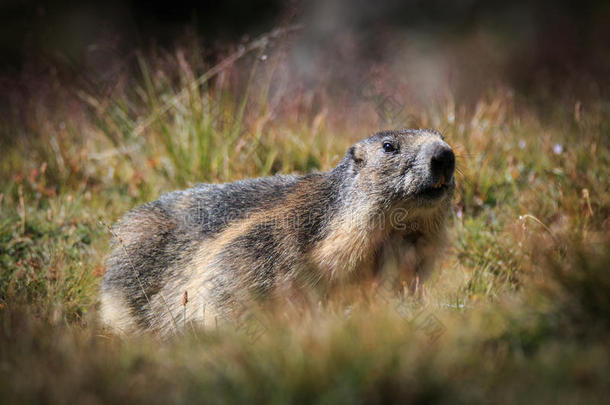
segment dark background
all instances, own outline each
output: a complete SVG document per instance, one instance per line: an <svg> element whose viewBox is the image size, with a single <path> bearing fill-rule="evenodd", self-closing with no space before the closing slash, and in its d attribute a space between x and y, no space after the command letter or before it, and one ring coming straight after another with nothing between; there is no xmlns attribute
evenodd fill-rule
<svg viewBox="0 0 610 405"><path fill-rule="evenodd" d="M317 46L334 46L328 40L342 32L354 33L362 58L375 58L390 33L396 31L422 32L439 39L460 37L477 30L501 37L510 54L507 64L513 84L525 91L535 85L541 71L550 83L560 84L569 79L585 78L598 81L605 90L610 71L610 2L604 1L443 1L439 0L405 1L321 0L309 1L252 0L196 1L144 1L140 0L72 1L2 0L0 4L0 76L6 78L18 75L25 70L36 72L59 66L68 66L76 72L109 57L122 57L134 49L154 46L171 47L174 42L188 34L199 36L206 45L229 44L285 24L299 22L304 23L303 38Z"/></svg>
<svg viewBox="0 0 610 405"><path fill-rule="evenodd" d="M14 72L23 68L26 63L63 60L76 64L83 62L88 52L101 51L110 51L120 54L136 47L148 46L152 43L168 46L188 30L194 30L199 35L212 41L233 41L245 33L259 32L272 25L281 13L283 6L279 0L255 0L244 2L237 0L211 1L186 1L182 0L158 1L129 0L79 1L62 0L50 1L23 0L0 0L0 52L2 56L0 68L3 72Z"/></svg>

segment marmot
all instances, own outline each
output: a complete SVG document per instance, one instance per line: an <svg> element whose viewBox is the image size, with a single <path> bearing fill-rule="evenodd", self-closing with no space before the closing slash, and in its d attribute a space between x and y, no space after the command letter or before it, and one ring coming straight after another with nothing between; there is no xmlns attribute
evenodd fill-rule
<svg viewBox="0 0 610 405"><path fill-rule="evenodd" d="M455 155L438 130L405 130L379 132L351 146L339 164L332 170L299 176L287 175L250 179L224 184L201 184L187 190L171 192L126 214L115 226L115 241L101 288L101 319L114 330L127 333L147 330L165 334L188 321L210 324L216 318L230 313L232 305L238 302L243 307L254 300L287 291L307 288L322 283L334 283L356 274L373 273L390 262L405 273L423 275L438 252L454 188Z"/></svg>

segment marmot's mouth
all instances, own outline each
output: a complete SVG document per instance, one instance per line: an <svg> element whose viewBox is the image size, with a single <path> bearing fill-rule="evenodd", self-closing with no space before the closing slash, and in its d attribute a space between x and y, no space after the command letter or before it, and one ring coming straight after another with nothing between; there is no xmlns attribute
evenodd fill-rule
<svg viewBox="0 0 610 405"><path fill-rule="evenodd" d="M441 176L434 185L428 186L422 189L419 193L420 196L428 200L433 200L438 199L446 194L451 185L451 183L446 180L445 176Z"/></svg>
<svg viewBox="0 0 610 405"><path fill-rule="evenodd" d="M434 186L423 188L418 194L422 197L426 199L432 200L437 199L445 195L449 188L449 184L445 184L435 187Z"/></svg>

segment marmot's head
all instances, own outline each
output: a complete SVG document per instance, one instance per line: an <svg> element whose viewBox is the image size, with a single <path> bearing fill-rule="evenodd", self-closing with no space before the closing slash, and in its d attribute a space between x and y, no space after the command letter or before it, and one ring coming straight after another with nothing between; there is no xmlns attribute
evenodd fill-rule
<svg viewBox="0 0 610 405"><path fill-rule="evenodd" d="M379 132L353 145L348 151L344 160L355 177L355 183L368 195L386 206L405 203L412 207L430 208L450 201L455 187L454 177L455 157L451 147L443 139L442 135L437 130L406 130Z"/></svg>

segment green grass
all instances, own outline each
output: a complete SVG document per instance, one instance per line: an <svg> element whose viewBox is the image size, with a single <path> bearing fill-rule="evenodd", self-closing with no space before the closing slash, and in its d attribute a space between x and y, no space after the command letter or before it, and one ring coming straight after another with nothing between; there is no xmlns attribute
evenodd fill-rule
<svg viewBox="0 0 610 405"><path fill-rule="evenodd" d="M488 91L473 109L463 108L450 97L432 107L409 106L412 125L440 127L458 153L458 186L450 226L451 244L419 297L385 297L367 288L353 288L316 306L257 314L234 327L203 330L192 328L166 342L149 335L120 339L107 333L97 322L98 289L110 238L106 227L131 208L171 190L202 182L219 182L264 175L328 169L338 162L348 145L381 127L378 117L358 113L369 102L347 108L340 97L327 97L321 106L314 106L306 93L278 93L284 76L282 52L270 53L266 62L247 56L202 83L192 84L209 69L195 52L182 51L164 56L138 54L136 68L104 92L73 86L60 88L59 103L41 103L26 110L23 121L2 120L2 156L0 172L0 393L3 403L50 402L247 403L386 403L390 402L503 403L605 403L610 397L610 271L610 149L608 104L603 100L584 100L584 112L577 117L568 101L556 101L542 118L536 106L505 91Z"/></svg>

